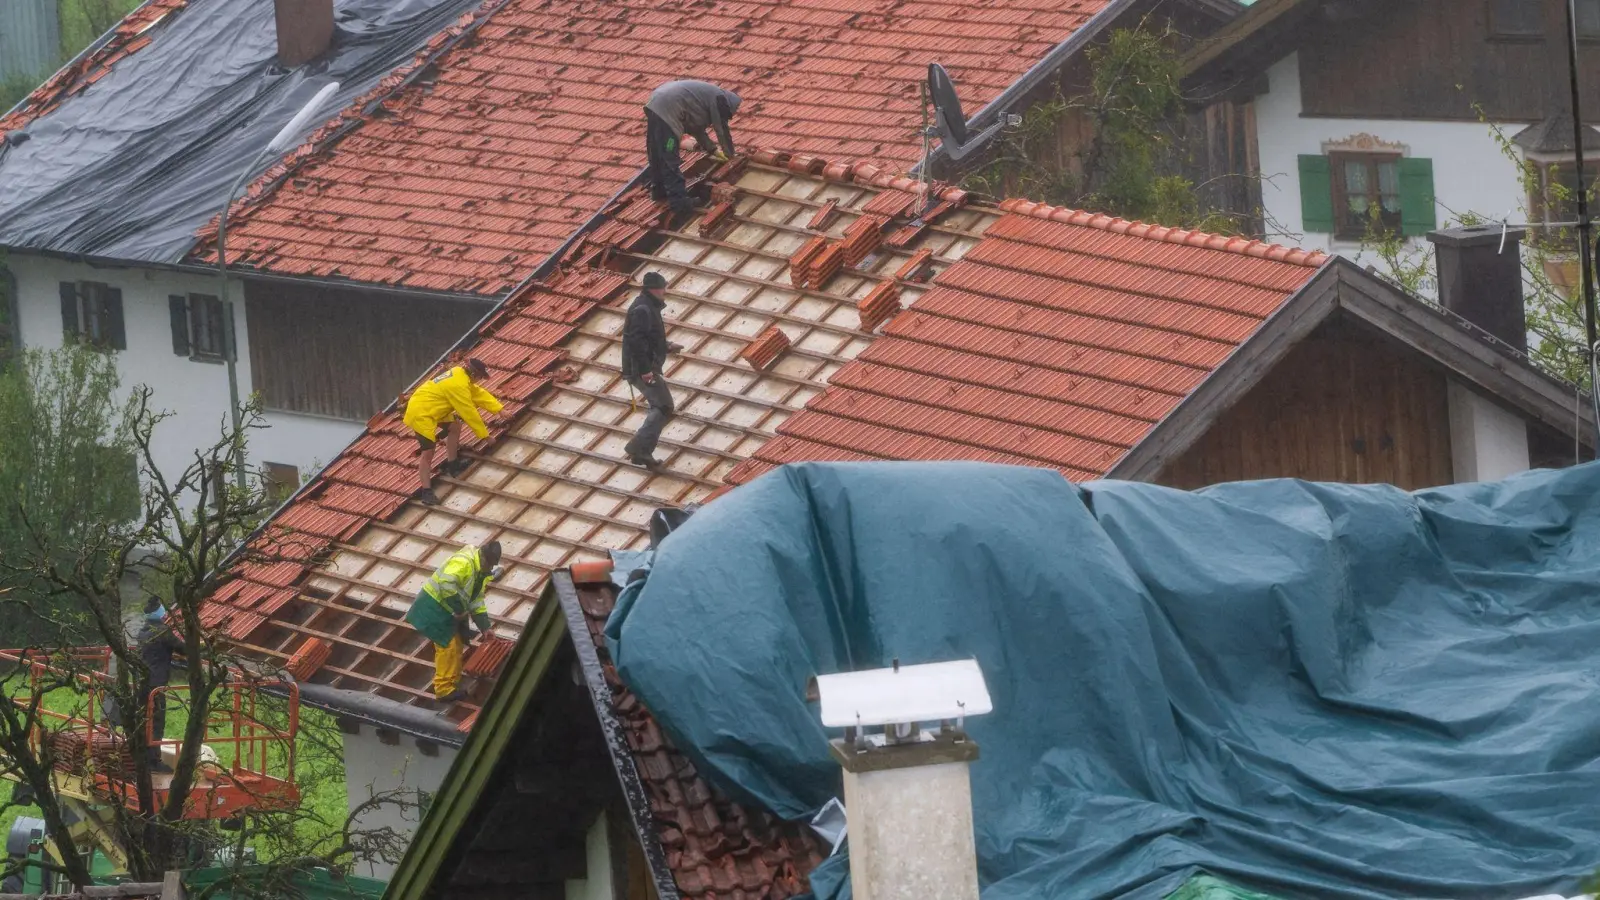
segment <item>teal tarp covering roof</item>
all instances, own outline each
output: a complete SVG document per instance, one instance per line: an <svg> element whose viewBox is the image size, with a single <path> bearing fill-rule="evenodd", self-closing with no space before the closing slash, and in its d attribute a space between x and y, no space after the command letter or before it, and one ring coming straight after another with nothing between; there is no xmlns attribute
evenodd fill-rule
<svg viewBox="0 0 1600 900"><path fill-rule="evenodd" d="M1574 890L1600 863L1600 466L1408 494L1393 488L1276 481L1223 485L1193 493L1111 481L1077 488L1052 471L961 463L789 465L708 505L663 541L647 580L625 589L607 630L620 674L703 771L727 789L788 817L804 817L841 791L806 684L814 674L975 656L984 670L996 709L966 724L983 752L971 770L984 900L1162 897L1199 869L1285 897L1354 898L1407 897L1498 898ZM848 890L837 858L812 878L819 895Z"/></svg>

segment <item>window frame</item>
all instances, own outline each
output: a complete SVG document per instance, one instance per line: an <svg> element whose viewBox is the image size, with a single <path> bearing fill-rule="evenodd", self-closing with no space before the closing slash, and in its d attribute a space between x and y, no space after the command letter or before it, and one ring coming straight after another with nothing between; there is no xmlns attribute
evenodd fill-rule
<svg viewBox="0 0 1600 900"><path fill-rule="evenodd" d="M205 362L225 362L227 357L227 332L224 320L225 312L220 298L215 295L191 293L186 296L189 334L190 360ZM201 331L196 324L209 313L214 313L214 321L210 323L210 335L214 349L210 347L202 348L200 340Z"/></svg>
<svg viewBox="0 0 1600 900"><path fill-rule="evenodd" d="M1547 37L1547 25L1545 19L1547 3L1543 0L1486 0L1486 15L1489 38L1494 41L1531 43L1545 41ZM1524 11L1533 10L1536 14L1536 29L1529 31L1505 30L1501 28L1501 11L1505 8L1505 4L1515 4Z"/></svg>
<svg viewBox="0 0 1600 900"><path fill-rule="evenodd" d="M1529 198L1530 204L1530 226L1542 240L1553 240L1574 229L1574 224L1559 224L1575 222L1577 218L1576 199L1558 202L1572 204L1565 214L1552 215L1551 188L1563 170L1572 174L1572 160L1532 159L1528 160L1537 170L1537 194ZM1600 156L1591 151L1585 154L1585 175L1589 183L1588 191L1591 199L1600 198Z"/></svg>
<svg viewBox="0 0 1600 900"><path fill-rule="evenodd" d="M61 282L62 287L71 286L73 291L74 319L71 332L78 341L93 349L110 352L126 350L126 320L121 289L108 283L84 280ZM105 333L114 319L117 324L117 333L110 334ZM116 307L115 316L108 315L113 303Z"/></svg>
<svg viewBox="0 0 1600 900"><path fill-rule="evenodd" d="M1328 155L1334 219L1333 238L1340 241L1365 241L1368 235L1366 221L1354 222L1347 200L1350 195L1346 182L1345 163L1354 159L1367 163L1370 180L1368 199L1378 201L1381 210L1382 196L1378 168L1382 163L1393 163L1396 168L1395 181L1397 202L1401 208L1395 213L1392 229L1397 236L1404 234L1404 195L1400 180L1399 164L1404 154L1395 152L1331 151Z"/></svg>
<svg viewBox="0 0 1600 900"><path fill-rule="evenodd" d="M262 466L264 494L272 501L280 504L289 499L301 486L301 477L298 467L291 464L268 462L264 462Z"/></svg>

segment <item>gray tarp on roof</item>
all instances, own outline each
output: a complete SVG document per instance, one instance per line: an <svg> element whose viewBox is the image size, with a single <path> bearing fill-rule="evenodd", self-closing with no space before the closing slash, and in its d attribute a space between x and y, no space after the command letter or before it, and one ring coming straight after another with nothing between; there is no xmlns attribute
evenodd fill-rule
<svg viewBox="0 0 1600 900"><path fill-rule="evenodd" d="M310 97L331 80L341 83L341 90L305 130L309 133L415 53L432 37L481 0L337 0L335 48L322 59L287 73L277 67L273 3L262 0L193 0L152 29L152 44L118 62L104 78L23 129L29 141L0 151L0 245L18 249L73 253L134 261L177 262L193 247L195 232L215 215L232 180Z"/></svg>

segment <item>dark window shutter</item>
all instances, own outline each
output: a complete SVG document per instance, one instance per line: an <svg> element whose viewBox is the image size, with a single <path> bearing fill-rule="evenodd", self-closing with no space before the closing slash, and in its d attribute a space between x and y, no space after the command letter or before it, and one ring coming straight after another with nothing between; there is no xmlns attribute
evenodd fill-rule
<svg viewBox="0 0 1600 900"><path fill-rule="evenodd" d="M1300 155L1299 167L1303 222L1303 228L1308 233L1332 233L1334 229L1334 213L1330 162L1327 156Z"/></svg>
<svg viewBox="0 0 1600 900"><path fill-rule="evenodd" d="M80 332L77 286L72 282L60 282L59 287L63 333L68 336L76 337Z"/></svg>
<svg viewBox="0 0 1600 900"><path fill-rule="evenodd" d="M118 350L126 350L126 343L121 289L107 286L102 292L103 302L100 319L103 344L109 349Z"/></svg>
<svg viewBox="0 0 1600 900"><path fill-rule="evenodd" d="M1398 168L1400 186L1402 231L1405 236L1420 236L1437 229L1437 222L1432 159L1401 158Z"/></svg>
<svg viewBox="0 0 1600 900"><path fill-rule="evenodd" d="M190 355L190 345L187 300L183 295L169 295L169 317L171 329L173 351L176 355L185 356Z"/></svg>

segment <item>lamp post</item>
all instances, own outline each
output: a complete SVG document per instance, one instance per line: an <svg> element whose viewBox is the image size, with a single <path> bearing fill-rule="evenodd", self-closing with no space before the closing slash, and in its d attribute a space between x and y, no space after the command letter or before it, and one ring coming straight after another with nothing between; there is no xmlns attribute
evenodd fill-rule
<svg viewBox="0 0 1600 900"><path fill-rule="evenodd" d="M240 406L237 373L237 353L234 312L229 293L226 250L226 230L229 211L239 189L266 156L283 153L294 138L323 105L340 87L335 81L325 86L305 104L268 144L241 172L229 190L221 209L218 231L218 258L219 298L223 314L224 352L228 381L231 418L234 432L233 452L236 486L242 490L246 487L243 453L242 417Z"/></svg>
<svg viewBox="0 0 1600 900"><path fill-rule="evenodd" d="M1600 337L1597 333L1597 315L1591 238L1593 226L1588 205L1589 187L1585 176L1584 143L1584 127L1582 117L1579 74L1579 31L1577 25L1576 0L1565 0L1572 116L1574 129L1574 163L1577 188L1578 236L1580 263L1580 279L1579 290L1585 310L1586 345L1590 376L1590 394L1596 418L1596 431L1600 433L1600 381L1596 355L1600 350ZM1596 441L1596 452L1600 452L1600 441Z"/></svg>

